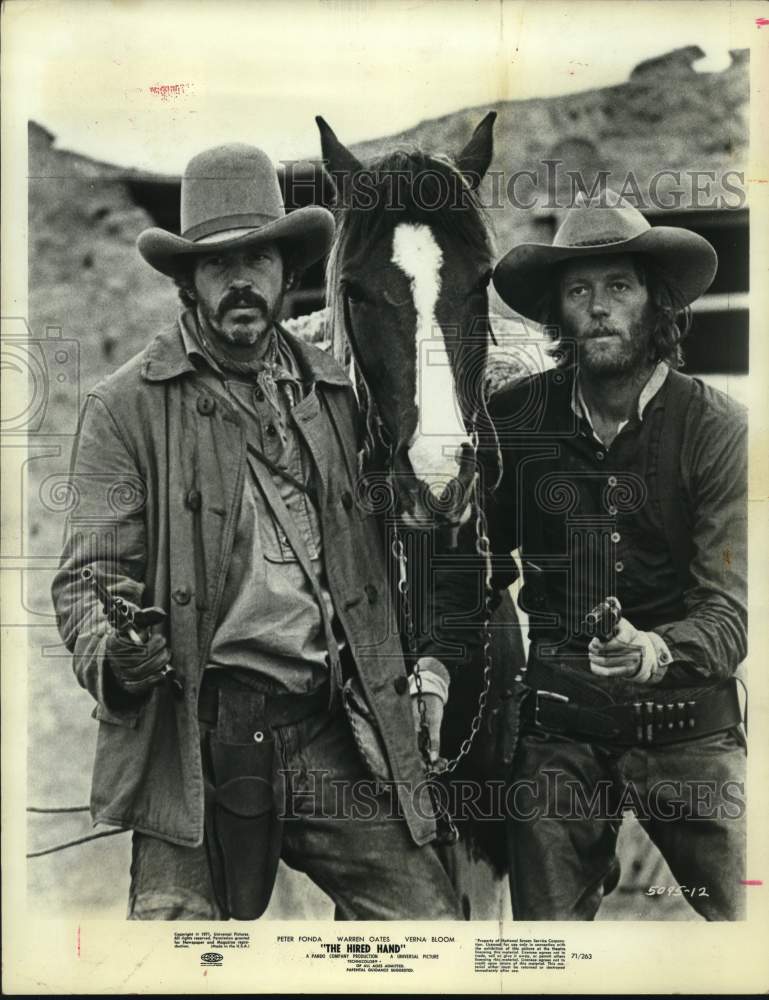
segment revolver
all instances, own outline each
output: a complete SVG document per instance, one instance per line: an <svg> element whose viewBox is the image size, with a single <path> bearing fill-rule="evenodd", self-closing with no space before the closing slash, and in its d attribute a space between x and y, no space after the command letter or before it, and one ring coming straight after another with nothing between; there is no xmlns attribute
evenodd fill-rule
<svg viewBox="0 0 769 1000"><path fill-rule="evenodd" d="M166 614L162 608L155 606L143 609L121 597L110 592L92 568L86 567L81 570L81 579L92 587L102 606L109 623L120 635L136 645L143 645L145 638L141 635L144 630L165 620ZM166 665L162 671L163 678L169 685L175 697L180 697L183 693L183 686L173 667Z"/></svg>
<svg viewBox="0 0 769 1000"><path fill-rule="evenodd" d="M593 637L597 637L603 642L611 638L622 616L622 608L618 598L610 596L590 610L585 616L582 623L583 630Z"/></svg>

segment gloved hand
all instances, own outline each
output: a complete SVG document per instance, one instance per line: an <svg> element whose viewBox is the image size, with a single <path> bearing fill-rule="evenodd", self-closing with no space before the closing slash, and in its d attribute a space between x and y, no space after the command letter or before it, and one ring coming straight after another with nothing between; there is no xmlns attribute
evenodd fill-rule
<svg viewBox="0 0 769 1000"><path fill-rule="evenodd" d="M663 639L655 633L641 631L635 628L624 616L619 622L612 637L604 642L595 636L588 645L591 672L600 677L622 677L644 685L658 683L666 672L671 656Z"/></svg>
<svg viewBox="0 0 769 1000"><path fill-rule="evenodd" d="M116 681L123 690L136 695L145 693L164 680L163 669L170 663L171 653L164 634L157 633L150 635L146 641L139 645L122 636L115 630L109 630L106 648L106 661Z"/></svg>

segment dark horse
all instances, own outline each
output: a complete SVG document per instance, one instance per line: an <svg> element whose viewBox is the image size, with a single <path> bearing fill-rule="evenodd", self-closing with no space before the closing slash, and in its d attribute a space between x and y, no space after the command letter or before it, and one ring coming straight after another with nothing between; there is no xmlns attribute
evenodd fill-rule
<svg viewBox="0 0 769 1000"><path fill-rule="evenodd" d="M407 563L405 627L407 632L429 601L431 578L421 569L437 551L452 552L459 534L472 537L489 576L480 481L484 467L492 480L502 471L479 462L479 446L487 420L484 376L489 343L488 290L493 254L489 230L475 192L491 161L494 112L484 118L463 150L453 160L416 151L394 151L365 167L336 137L325 121L318 117L324 162L337 190L337 234L328 265L327 296L335 352L341 360L351 351L367 427L363 493L384 495L390 546L400 559L401 585ZM503 692L511 690L525 658L515 607L506 591L488 624L489 650L454 672L441 735L442 753L455 756L471 730L478 729L470 754L467 744L454 778L478 779L491 775L489 764L501 728L489 724L505 712ZM470 835L457 850L445 852L467 912L476 917L497 917L490 890L498 887L505 856L503 823L465 823ZM485 617L483 587L479 586L478 621ZM486 708L479 725L479 705Z"/></svg>

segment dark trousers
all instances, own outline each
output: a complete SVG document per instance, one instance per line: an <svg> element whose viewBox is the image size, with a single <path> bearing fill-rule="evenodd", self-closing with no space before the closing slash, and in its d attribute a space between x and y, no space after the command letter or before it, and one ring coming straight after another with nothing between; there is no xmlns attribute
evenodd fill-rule
<svg viewBox="0 0 769 1000"><path fill-rule="evenodd" d="M274 729L281 770L285 771L288 789L281 858L291 867L307 874L336 904L336 919L386 920L421 919L463 919L454 889L432 845L416 847L402 818L398 814L394 791L377 796L362 764L343 711L326 709L296 724ZM194 848L180 847L159 839L134 833L128 919L189 920L222 919L212 888L205 846Z"/></svg>
<svg viewBox="0 0 769 1000"><path fill-rule="evenodd" d="M513 916L520 920L594 920L604 894L617 877L616 845L623 809L631 809L666 861L683 896L706 920L744 920L745 838L744 798L745 741L740 727L671 746L615 748L537 731L524 734L518 747L513 787L508 797L508 845Z"/></svg>

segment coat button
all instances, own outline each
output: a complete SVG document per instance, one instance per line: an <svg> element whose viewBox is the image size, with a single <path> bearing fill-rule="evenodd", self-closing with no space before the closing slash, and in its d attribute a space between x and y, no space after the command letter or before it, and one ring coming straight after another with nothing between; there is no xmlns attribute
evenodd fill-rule
<svg viewBox="0 0 769 1000"><path fill-rule="evenodd" d="M377 599L377 590L374 585L369 583L365 585L364 589L367 599L370 604L374 604Z"/></svg>
<svg viewBox="0 0 769 1000"><path fill-rule="evenodd" d="M181 587L172 592L172 597L175 602L180 605L185 605L190 602L191 595L189 589L186 587Z"/></svg>
<svg viewBox="0 0 769 1000"><path fill-rule="evenodd" d="M214 412L215 406L215 402L212 397L205 394L203 394L198 397L197 404L197 408L199 413L204 416L209 416Z"/></svg>
<svg viewBox="0 0 769 1000"><path fill-rule="evenodd" d="M191 489L187 494L185 498L185 504L187 508L193 511L199 510L201 506L201 493L196 489Z"/></svg>
<svg viewBox="0 0 769 1000"><path fill-rule="evenodd" d="M353 505L353 499L352 494L348 491L342 492L341 502L345 510L350 511Z"/></svg>
<svg viewBox="0 0 769 1000"><path fill-rule="evenodd" d="M393 685L397 694L402 695L408 690L408 680L406 676L400 675L394 679Z"/></svg>

